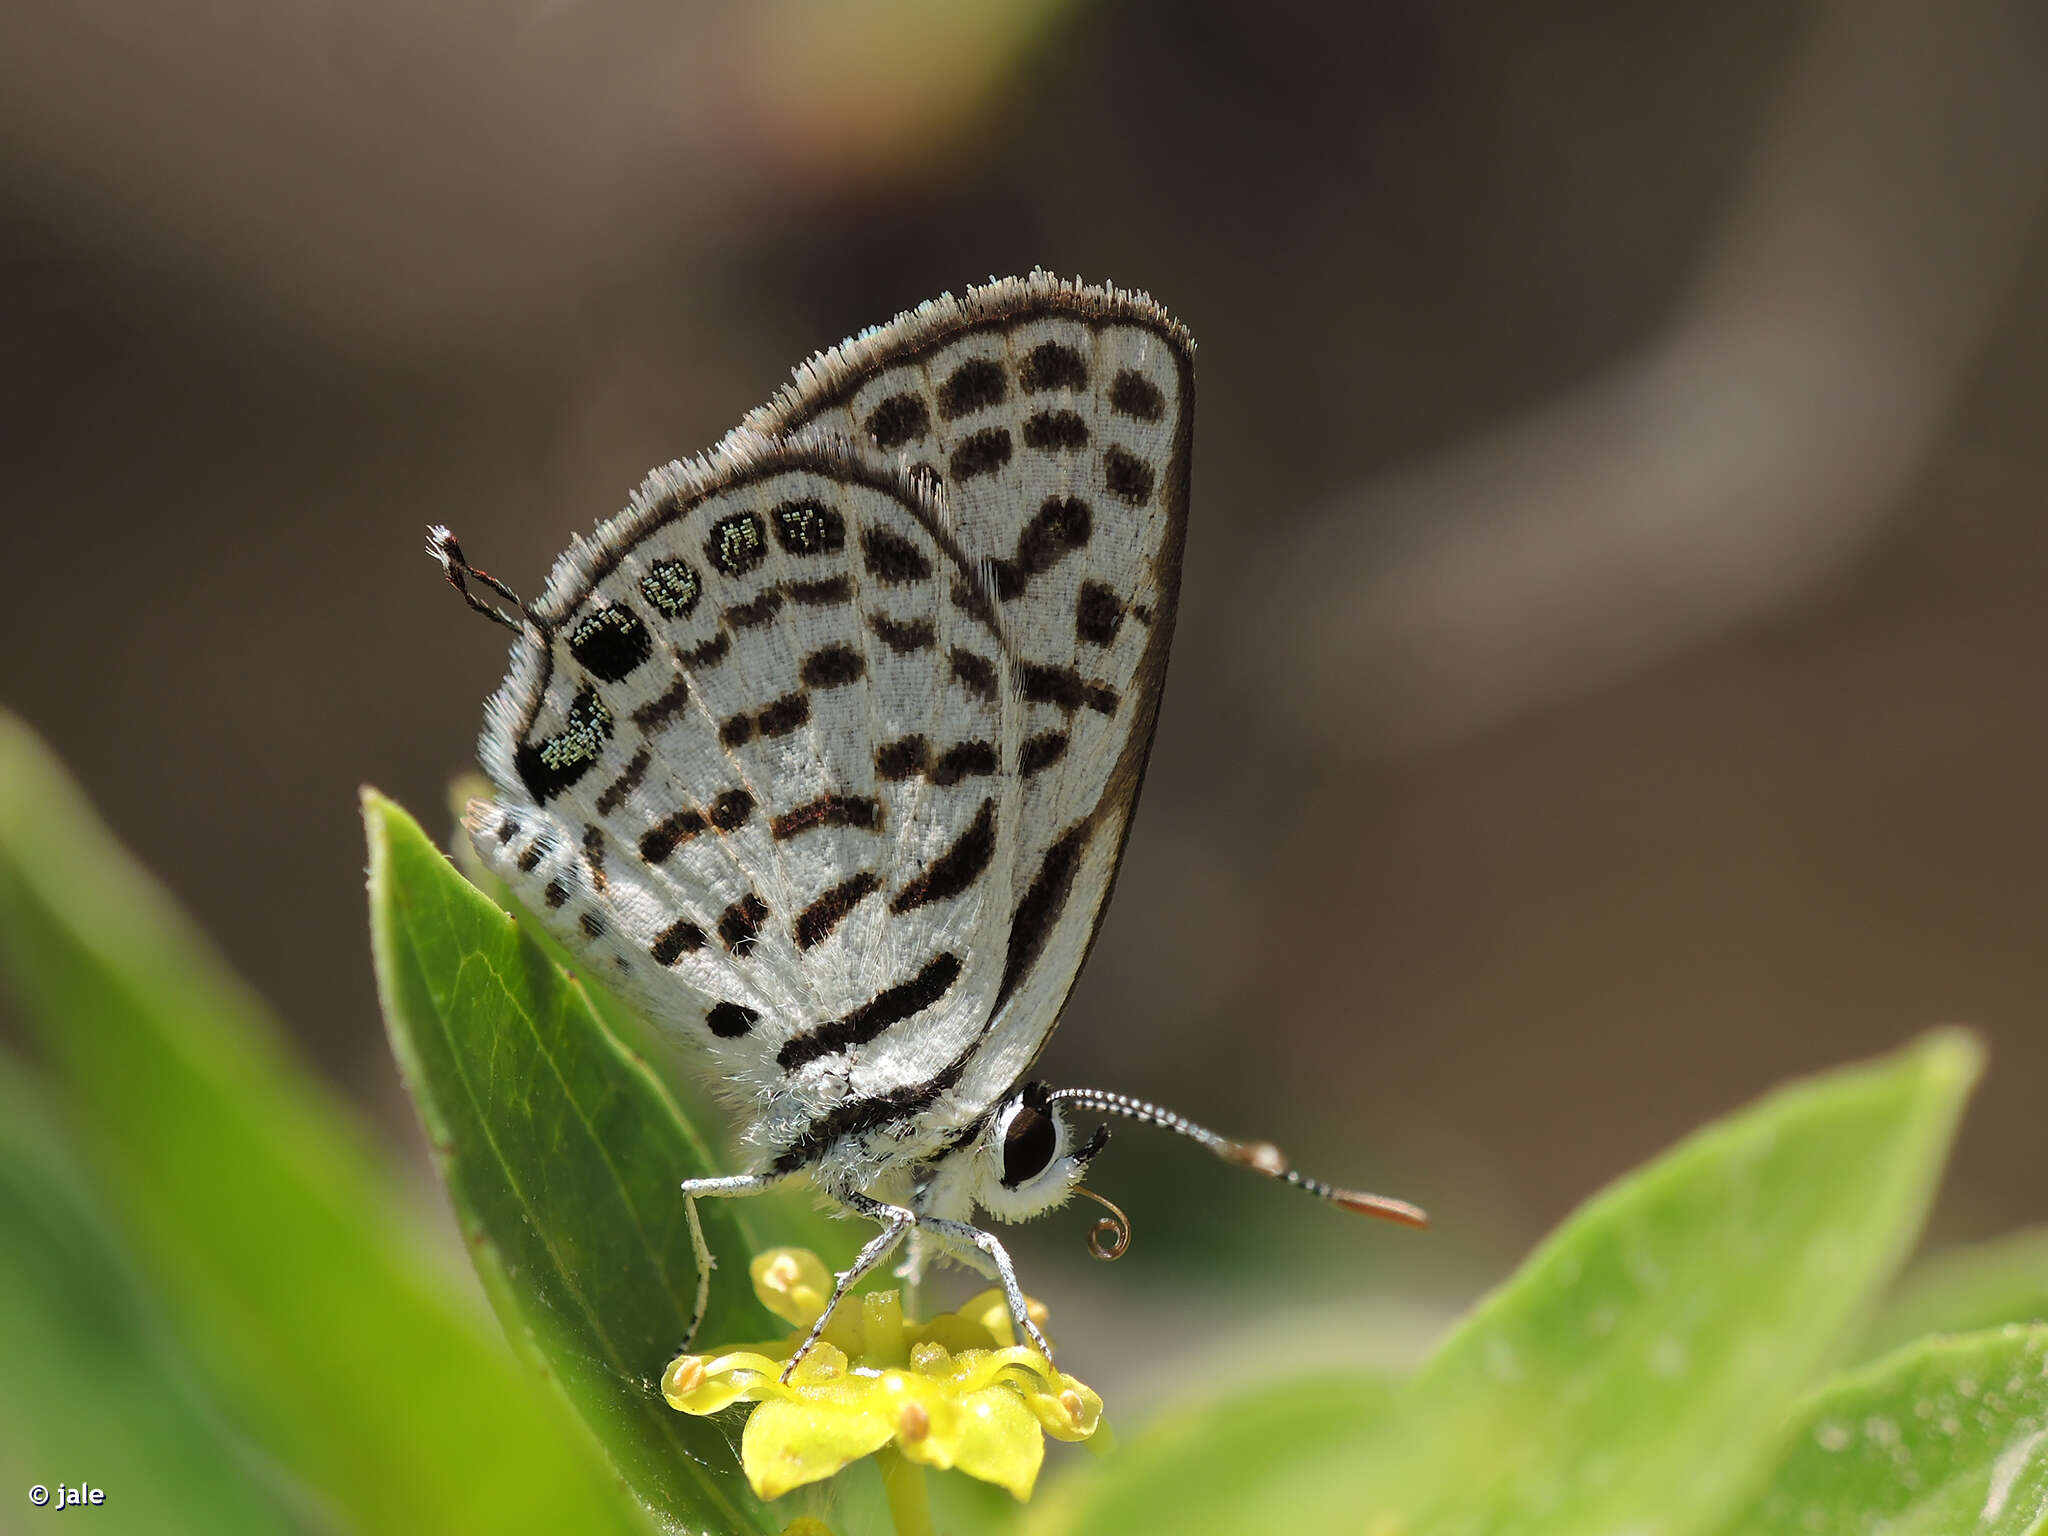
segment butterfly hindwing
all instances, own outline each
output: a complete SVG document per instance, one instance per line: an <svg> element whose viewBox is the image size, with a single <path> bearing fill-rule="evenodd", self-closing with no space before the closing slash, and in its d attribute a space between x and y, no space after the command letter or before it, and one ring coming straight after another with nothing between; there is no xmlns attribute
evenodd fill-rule
<svg viewBox="0 0 2048 1536"><path fill-rule="evenodd" d="M523 902L590 966L713 1057L727 1076L793 1124L868 1084L930 1070L958 1053L978 1029L1001 982L1017 786L993 767L1022 712L987 601L955 601L954 579L974 577L939 526L930 495L876 457L828 439L771 442L738 434L707 460L655 473L627 511L563 558L532 615L505 688L492 703L481 752L500 796L471 810L471 837Z"/></svg>

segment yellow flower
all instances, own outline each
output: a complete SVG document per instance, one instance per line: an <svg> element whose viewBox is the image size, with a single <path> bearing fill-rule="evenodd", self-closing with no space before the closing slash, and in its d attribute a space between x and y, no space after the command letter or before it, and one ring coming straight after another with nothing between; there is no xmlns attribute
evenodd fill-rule
<svg viewBox="0 0 2048 1536"><path fill-rule="evenodd" d="M743 1401L758 1404L746 1423L741 1446L742 1465L756 1493L771 1499L892 1445L905 1459L935 1468L952 1467L1005 1488L1021 1501L1030 1495L1044 1457L1043 1435L1077 1442L1094 1436L1101 1425L1101 1398L1031 1347L1015 1345L1008 1309L999 1291L985 1291L958 1310L920 1325L905 1322L898 1292L870 1293L844 1302L786 1385L780 1375L830 1296L834 1278L815 1254L785 1247L756 1255L749 1269L762 1304L796 1328L786 1339L705 1355L681 1355L663 1373L662 1393L677 1410L703 1416ZM1033 1321L1043 1323L1043 1308L1031 1302Z"/></svg>

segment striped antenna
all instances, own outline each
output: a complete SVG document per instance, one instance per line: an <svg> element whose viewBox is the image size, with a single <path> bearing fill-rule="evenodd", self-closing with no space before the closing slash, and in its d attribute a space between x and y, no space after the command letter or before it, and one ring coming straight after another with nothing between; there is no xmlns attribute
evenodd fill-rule
<svg viewBox="0 0 2048 1536"><path fill-rule="evenodd" d="M1161 1127L1199 1143L1226 1162L1251 1169L1294 1186L1341 1208L1420 1229L1428 1227L1429 1217L1421 1208L1405 1201L1333 1186L1295 1171L1279 1148L1270 1142L1236 1140L1207 1129L1170 1110L1120 1094L1094 1089L1059 1089L1049 1095L1050 1101L1117 1115Z"/></svg>

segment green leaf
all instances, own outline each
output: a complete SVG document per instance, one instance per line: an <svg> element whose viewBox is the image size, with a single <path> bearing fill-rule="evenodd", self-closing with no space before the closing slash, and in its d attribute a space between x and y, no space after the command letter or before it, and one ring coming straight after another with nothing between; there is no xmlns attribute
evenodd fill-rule
<svg viewBox="0 0 2048 1536"><path fill-rule="evenodd" d="M1654 1530L1673 1533L1707 1528L1750 1487L1776 1444L1787 1409L1841 1349L1916 1237L1982 1053L1968 1035L1944 1031L1884 1061L1787 1087L1695 1137L1586 1205L1444 1343L1404 1397L1398 1441L1372 1460L1386 1506L1429 1531Z"/></svg>
<svg viewBox="0 0 2048 1536"><path fill-rule="evenodd" d="M1274 1510L1291 1508L1288 1490L1312 1481L1374 1430L1396 1400L1399 1384L1377 1375L1345 1370L1243 1391L1174 1413L1116 1448L1092 1466L1075 1468L1042 1498L1026 1528L1033 1532L1113 1533L1147 1531L1259 1531L1275 1527Z"/></svg>
<svg viewBox="0 0 2048 1536"><path fill-rule="evenodd" d="M0 1496L21 1505L32 1485L90 1484L104 1491L123 1528L173 1535L290 1533L299 1529L272 1472L222 1424L148 1313L73 1161L28 1079L11 1059L0 1056L0 1232L0 1361Z"/></svg>
<svg viewBox="0 0 2048 1536"><path fill-rule="evenodd" d="M1724 1528L1729 1536L1868 1536L1942 1536L1967 1530L1978 1536L2027 1536L2048 1529L2048 1327L2013 1329L1921 1341L1831 1385L1804 1404L1784 1456L1759 1497Z"/></svg>
<svg viewBox="0 0 2048 1536"><path fill-rule="evenodd" d="M1859 1345L1859 1356L1867 1360L1929 1333L1975 1331L2013 1323L2048 1323L2048 1228L2034 1228L1982 1243L1958 1247L1932 1255L1913 1266Z"/></svg>
<svg viewBox="0 0 2048 1536"><path fill-rule="evenodd" d="M563 973L578 982L606 1031L625 1049L647 1061L663 1085L671 1091L683 1122L694 1127L717 1119L715 1084L705 1078L701 1062L670 1032L648 1021L597 979L582 973L580 962L520 905L507 884L482 861L464 833L456 832L450 845L452 863L471 883L512 916L526 937L542 949ZM848 1268L864 1238L861 1226L820 1209L820 1199L807 1181L797 1180L749 1199L744 1207L747 1224L754 1231L772 1234L771 1244L812 1249L836 1272ZM458 821L469 798L490 796L492 788L480 774L469 774L450 784L449 809ZM740 1166L737 1156L720 1158L714 1143L710 1162L713 1173L731 1172ZM865 1290L883 1283L878 1276Z"/></svg>
<svg viewBox="0 0 2048 1536"><path fill-rule="evenodd" d="M1288 1529L1456 1533L1641 1532L1672 1536L1711 1528L1762 1476L1792 1405L1843 1345L1916 1234L1980 1056L1969 1036L1946 1031L1881 1062L1793 1085L1694 1137L1585 1205L1455 1330L1388 1410L1332 1421L1336 1437L1310 1467L1289 1462L1276 1478L1238 1457L1239 1490L1210 1507L1181 1501L1182 1464L1110 1471L1088 1509L1114 1508L1116 1524L1081 1518L1071 1529L1188 1532L1245 1529L1235 1511L1258 1506L1287 1511ZM1229 1441L1227 1410L1213 1421L1219 1459ZM1156 1525L1142 1513L1153 1507L1174 1512Z"/></svg>
<svg viewBox="0 0 2048 1536"><path fill-rule="evenodd" d="M12 718L0 716L0 950L19 987L82 1155L184 1350L234 1423L325 1499L341 1523L360 1531L634 1531L645 1527L573 1417L533 1385L419 1239L403 1188L336 1103L290 1058L263 1010L103 829L39 741Z"/></svg>
<svg viewBox="0 0 2048 1536"><path fill-rule="evenodd" d="M728 1425L681 1415L663 1402L656 1384L687 1332L698 1284L680 1182L715 1171L702 1145L654 1074L607 1031L581 985L570 981L514 921L464 879L401 808L366 792L372 929L381 996L395 1054L422 1116L488 1294L507 1330L544 1364L605 1446L619 1472L644 1502L673 1522L728 1530L778 1528L747 1489L732 1450ZM712 1345L779 1332L753 1299L746 1268L754 1247L734 1201L700 1204L706 1239L722 1259L700 1340Z"/></svg>

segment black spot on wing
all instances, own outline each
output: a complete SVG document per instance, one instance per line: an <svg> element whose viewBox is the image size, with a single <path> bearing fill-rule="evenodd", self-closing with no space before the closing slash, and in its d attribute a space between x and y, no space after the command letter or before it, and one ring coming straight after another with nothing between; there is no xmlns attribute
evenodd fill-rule
<svg viewBox="0 0 2048 1536"><path fill-rule="evenodd" d="M683 954L699 950L706 940L703 930L689 921L679 920L664 928L656 937L650 948L651 957L662 966L672 966Z"/></svg>
<svg viewBox="0 0 2048 1536"><path fill-rule="evenodd" d="M875 766L878 776L887 781L902 781L923 772L930 760L931 750L929 740L922 735L911 735L880 745L875 752Z"/></svg>
<svg viewBox="0 0 2048 1536"><path fill-rule="evenodd" d="M723 1001L713 1006L706 1014L706 1025L716 1037L727 1039L735 1039L745 1036L760 1016L758 1010L730 1001Z"/></svg>
<svg viewBox="0 0 2048 1536"><path fill-rule="evenodd" d="M1089 581L1082 584L1076 607L1076 631L1078 639L1100 646L1108 646L1114 641L1124 614L1123 603L1113 589L1100 582Z"/></svg>
<svg viewBox="0 0 2048 1536"><path fill-rule="evenodd" d="M1048 497L1019 535L1009 575L1015 589L1002 592L1007 598L1021 592L1030 577L1050 570L1066 553L1086 547L1093 533L1093 514L1087 502L1077 497ZM999 583L1003 577L1003 562L997 562Z"/></svg>
<svg viewBox="0 0 2048 1536"><path fill-rule="evenodd" d="M917 394L901 393L886 398L870 413L865 422L866 430L879 448L892 451L922 438L929 432L930 423L925 401Z"/></svg>
<svg viewBox="0 0 2048 1536"><path fill-rule="evenodd" d="M844 521L839 512L811 499L783 503L771 512L779 543L791 554L806 555L833 553L843 549L845 540Z"/></svg>
<svg viewBox="0 0 2048 1536"><path fill-rule="evenodd" d="M702 669L723 661L730 649L731 641L728 632L721 630L710 638L688 651L681 653L680 659L692 669Z"/></svg>
<svg viewBox="0 0 2048 1536"><path fill-rule="evenodd" d="M868 797L827 794L774 818L771 824L772 836L779 841L785 841L807 831L821 827L851 826L864 830L879 830L885 813L880 802Z"/></svg>
<svg viewBox="0 0 2048 1536"><path fill-rule="evenodd" d="M1052 389L1082 390L1087 387L1089 375L1086 361L1078 350L1063 343L1049 340L1038 345L1028 353L1020 369L1019 382L1025 393L1035 393Z"/></svg>
<svg viewBox="0 0 2048 1536"><path fill-rule="evenodd" d="M1164 396L1157 386L1135 370L1126 369L1119 372L1112 386L1109 397L1110 406L1116 413L1146 422L1157 422L1163 417L1165 405Z"/></svg>
<svg viewBox="0 0 2048 1536"><path fill-rule="evenodd" d="M1155 484L1153 467L1120 446L1112 445L1103 452L1103 465L1106 483L1110 491L1130 506L1142 506L1150 500Z"/></svg>
<svg viewBox="0 0 2048 1536"><path fill-rule="evenodd" d="M801 605L816 607L842 604L852 601L853 590L850 578L844 575L813 581L793 581L786 583L784 589L791 600Z"/></svg>
<svg viewBox="0 0 2048 1536"><path fill-rule="evenodd" d="M967 414L1001 404L1007 396L1007 380L1002 364L992 359L978 358L965 361L951 373L938 392L938 407L942 419L950 421Z"/></svg>
<svg viewBox="0 0 2048 1536"><path fill-rule="evenodd" d="M600 815L609 816L615 812L643 779L651 762L651 753L643 747L635 754L622 771L596 798L595 807Z"/></svg>
<svg viewBox="0 0 2048 1536"><path fill-rule="evenodd" d="M737 954L756 939L769 914L768 906L757 893L749 892L747 896L727 907L720 917L718 931L721 942L728 951Z"/></svg>
<svg viewBox="0 0 2048 1536"><path fill-rule="evenodd" d="M684 676L678 673L669 688L652 700L636 709L631 716L634 725L644 732L652 731L666 724L682 710L689 698L689 686Z"/></svg>
<svg viewBox="0 0 2048 1536"><path fill-rule="evenodd" d="M1008 428L990 427L975 432L959 444L951 454L948 467L951 478L957 483L995 472L1009 463L1013 454L1013 444Z"/></svg>
<svg viewBox="0 0 2048 1536"><path fill-rule="evenodd" d="M613 731L612 716L593 688L586 684L575 696L568 709L563 730L541 740L521 742L515 753L515 769L536 803L541 804L576 783L595 765Z"/></svg>
<svg viewBox="0 0 2048 1536"><path fill-rule="evenodd" d="M996 847L996 825L994 799L985 799L975 820L955 841L891 900L891 911L899 915L962 894L978 880L990 864Z"/></svg>
<svg viewBox="0 0 2048 1536"><path fill-rule="evenodd" d="M878 612L870 612L867 617L869 627L896 654L901 655L932 647L936 642L936 625L929 619L898 621Z"/></svg>
<svg viewBox="0 0 2048 1536"><path fill-rule="evenodd" d="M738 576L758 566L766 553L765 535L760 518L750 511L730 515L714 525L706 539L705 552L712 565L726 576Z"/></svg>
<svg viewBox="0 0 2048 1536"><path fill-rule="evenodd" d="M789 734L805 725L811 719L811 703L807 693L796 691L779 698L760 711L755 722L762 736L772 738Z"/></svg>
<svg viewBox="0 0 2048 1536"><path fill-rule="evenodd" d="M752 795L743 789L734 789L720 794L711 804L708 817L711 824L722 832L731 832L744 824L751 814L755 804Z"/></svg>
<svg viewBox="0 0 2048 1536"><path fill-rule="evenodd" d="M675 559L656 559L639 582L641 593L657 611L670 620L686 617L693 611L701 594L701 580L695 569L683 561Z"/></svg>
<svg viewBox="0 0 2048 1536"><path fill-rule="evenodd" d="M784 602L782 594L772 587L763 591L750 601L726 607L722 616L725 623L734 628L756 628L771 622L780 611Z"/></svg>
<svg viewBox="0 0 2048 1536"><path fill-rule="evenodd" d="M1057 763L1064 755L1070 741L1065 732L1049 730L1037 733L1025 740L1020 747L1018 772L1025 777L1029 777Z"/></svg>
<svg viewBox="0 0 2048 1536"><path fill-rule="evenodd" d="M866 672L865 657L849 645L838 643L824 647L805 658L800 671L802 681L810 687L829 688L847 685L860 679Z"/></svg>
<svg viewBox="0 0 2048 1536"><path fill-rule="evenodd" d="M1085 704L1103 714L1114 714L1121 700L1115 689L1103 683L1084 680L1074 668L1025 663L1019 669L1021 692L1028 702L1053 704L1068 713Z"/></svg>
<svg viewBox="0 0 2048 1536"><path fill-rule="evenodd" d="M909 1018L938 1002L954 984L963 969L958 957L942 952L926 964L914 978L886 989L847 1016L790 1039L780 1049L776 1058L785 1071L793 1071L821 1057L875 1039L891 1026Z"/></svg>
<svg viewBox="0 0 2048 1536"><path fill-rule="evenodd" d="M648 829L639 840L639 852L643 861L651 865L658 865L668 858L679 844L702 833L707 825L705 817L697 810L682 810L672 814Z"/></svg>
<svg viewBox="0 0 2048 1536"><path fill-rule="evenodd" d="M618 604L591 611L570 630L566 639L571 653L584 669L605 682L621 681L650 657L653 645L643 622L629 609Z"/></svg>
<svg viewBox="0 0 2048 1536"><path fill-rule="evenodd" d="M932 567L924 554L910 541L886 528L871 527L863 530L861 540L865 568L870 575L887 584L906 584L929 579Z"/></svg>
<svg viewBox="0 0 2048 1536"><path fill-rule="evenodd" d="M1086 423L1078 413L1070 410L1039 411L1025 420L1023 431L1025 445L1029 448L1042 451L1070 451L1085 447L1090 439Z"/></svg>
<svg viewBox="0 0 2048 1536"><path fill-rule="evenodd" d="M952 677L970 693L986 701L994 701L997 691L997 676L994 663L987 657L956 647L950 655Z"/></svg>
<svg viewBox="0 0 2048 1536"><path fill-rule="evenodd" d="M579 915L579 925L583 933L591 939L601 938L608 930L603 918L597 911L586 911Z"/></svg>
<svg viewBox="0 0 2048 1536"><path fill-rule="evenodd" d="M948 748L930 768L929 779L935 785L949 787L970 776L987 776L998 771L998 758L995 746L986 740L968 740Z"/></svg>
<svg viewBox="0 0 2048 1536"><path fill-rule="evenodd" d="M871 871L862 871L822 893L806 907L793 925L792 935L799 949L808 950L829 936L860 901L880 888L880 879Z"/></svg>

